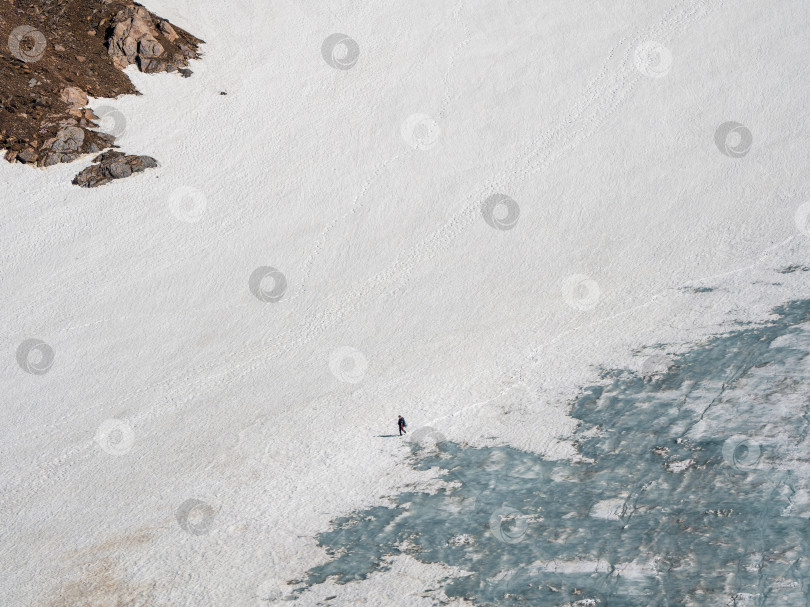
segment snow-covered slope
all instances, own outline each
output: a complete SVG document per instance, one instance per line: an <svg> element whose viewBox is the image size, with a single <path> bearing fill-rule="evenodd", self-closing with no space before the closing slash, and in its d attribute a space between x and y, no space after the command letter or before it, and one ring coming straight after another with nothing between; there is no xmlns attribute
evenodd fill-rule
<svg viewBox="0 0 810 607"><path fill-rule="evenodd" d="M648 344L679 345L724 329L730 321L760 319L775 304L808 294L808 272L776 272L807 261L810 248L806 55L809 6L804 2L632 2L392 3L145 0L146 7L206 40L194 76L129 74L143 95L93 103L114 108L107 123L125 152L154 155L160 168L89 192L68 183L91 160L39 170L1 163L2 318L0 511L4 520L0 604L79 605L123 596L134 605L256 605L325 557L311 537L340 514L376 503L408 483L429 481L403 464L408 446L393 435L397 413L414 429L429 424L452 440L478 445L507 444L557 457L569 457L567 400L606 365L642 366ZM369 580L359 595L402 582L402 594L381 599L390 604L419 604L418 592L446 573L403 561L394 570L419 581ZM328 65L323 41L336 32L355 40L360 54L349 70ZM25 372L18 347L29 339L44 340L45 373ZM189 499L205 501L200 522L177 524ZM275 268L286 281L258 280L264 267ZM333 64L355 59L350 55L326 54Z"/></svg>

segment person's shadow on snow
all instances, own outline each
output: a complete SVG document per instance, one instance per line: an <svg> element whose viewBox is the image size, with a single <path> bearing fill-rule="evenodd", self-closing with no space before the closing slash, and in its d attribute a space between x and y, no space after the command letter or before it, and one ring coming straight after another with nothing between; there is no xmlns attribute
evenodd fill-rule
<svg viewBox="0 0 810 607"><path fill-rule="evenodd" d="M393 437L398 437L399 435L390 434L388 435L377 435L376 437L384 438Z"/></svg>

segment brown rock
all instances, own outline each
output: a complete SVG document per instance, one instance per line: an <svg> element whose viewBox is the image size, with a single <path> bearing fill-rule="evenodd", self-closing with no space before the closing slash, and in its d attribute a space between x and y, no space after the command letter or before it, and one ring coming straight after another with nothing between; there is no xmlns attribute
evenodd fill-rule
<svg viewBox="0 0 810 607"><path fill-rule="evenodd" d="M138 60L138 66L141 71L145 73L156 73L164 71L168 71L166 62L160 59L148 58L141 56Z"/></svg>
<svg viewBox="0 0 810 607"><path fill-rule="evenodd" d="M59 163L61 154L55 153L48 153L45 157L41 162L41 166L48 167Z"/></svg>
<svg viewBox="0 0 810 607"><path fill-rule="evenodd" d="M37 154L36 150L32 147L28 146L21 151L17 154L16 158L22 162L27 163L31 163L35 162L37 158Z"/></svg>
<svg viewBox="0 0 810 607"><path fill-rule="evenodd" d="M155 39L150 36L145 36L139 40L138 47L138 52L141 57L149 58L160 57L165 51L164 47Z"/></svg>
<svg viewBox="0 0 810 607"><path fill-rule="evenodd" d="M176 33L174 29L169 22L164 20L159 22L158 26L161 32L168 40L173 42L178 38L178 34Z"/></svg>
<svg viewBox="0 0 810 607"><path fill-rule="evenodd" d="M38 162L38 166L48 167L60 163L68 163L73 161L79 157L79 154L73 153L67 153L49 152L44 158L40 158Z"/></svg>
<svg viewBox="0 0 810 607"><path fill-rule="evenodd" d="M135 173L158 166L155 159L147 156L125 155L120 152L112 150L101 154L93 160L94 164L81 171L73 180L73 184L83 187L97 187L105 184L115 179L119 179L128 177Z"/></svg>
<svg viewBox="0 0 810 607"><path fill-rule="evenodd" d="M60 97L71 109L79 109L88 104L88 98L85 92L77 87L70 86L62 90Z"/></svg>
<svg viewBox="0 0 810 607"><path fill-rule="evenodd" d="M113 150L108 151L103 153L94 158L91 162L98 163L111 162L116 159L125 157L125 153Z"/></svg>
<svg viewBox="0 0 810 607"><path fill-rule="evenodd" d="M110 175L113 179L118 179L127 177L132 174L132 168L129 166L124 158L120 158L115 160L109 164L108 170Z"/></svg>
<svg viewBox="0 0 810 607"><path fill-rule="evenodd" d="M164 52L164 48L156 39L158 33L147 10L141 6L130 6L118 12L113 21L114 25L113 32L108 42L108 53L116 67L123 69L137 61L139 57L149 58L158 57Z"/></svg>
<svg viewBox="0 0 810 607"><path fill-rule="evenodd" d="M56 152L75 152L80 150L84 140L84 130L76 126L66 126L59 130L55 139L44 144L43 147L48 148Z"/></svg>
<svg viewBox="0 0 810 607"><path fill-rule="evenodd" d="M95 135L96 139L105 147L112 146L115 140L115 136L111 134L107 133L100 132L96 132Z"/></svg>
<svg viewBox="0 0 810 607"><path fill-rule="evenodd" d="M157 162L153 157L145 156L129 156L130 160L128 162L133 172L141 172L148 168L154 168L158 166Z"/></svg>

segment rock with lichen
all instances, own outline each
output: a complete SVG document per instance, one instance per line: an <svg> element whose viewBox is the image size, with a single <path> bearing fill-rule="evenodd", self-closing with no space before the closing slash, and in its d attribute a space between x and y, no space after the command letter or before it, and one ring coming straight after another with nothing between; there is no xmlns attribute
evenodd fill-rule
<svg viewBox="0 0 810 607"><path fill-rule="evenodd" d="M128 155L115 151L108 151L94 158L94 164L83 170L73 179L72 183L84 187L98 187L116 179L126 178L136 173L158 166L157 161L153 158L148 156Z"/></svg>

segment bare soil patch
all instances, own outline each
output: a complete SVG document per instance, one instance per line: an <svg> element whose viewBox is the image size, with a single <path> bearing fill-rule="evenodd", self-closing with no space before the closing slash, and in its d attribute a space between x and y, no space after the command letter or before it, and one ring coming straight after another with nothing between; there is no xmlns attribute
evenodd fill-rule
<svg viewBox="0 0 810 607"><path fill-rule="evenodd" d="M139 94L123 70L132 63L146 73L167 72L189 77L188 60L199 57L199 46L203 41L131 1L111 0L0 0L0 150L5 150L5 160L39 166L48 166L61 162L69 162L85 154L99 152L114 145L114 135L98 131L98 118L87 106L87 96L113 98L123 94Z"/></svg>

